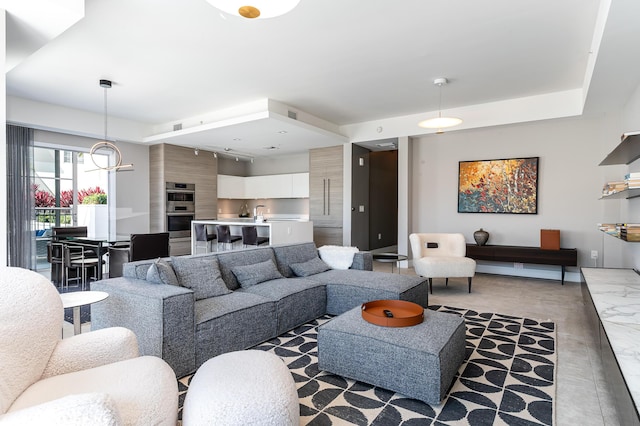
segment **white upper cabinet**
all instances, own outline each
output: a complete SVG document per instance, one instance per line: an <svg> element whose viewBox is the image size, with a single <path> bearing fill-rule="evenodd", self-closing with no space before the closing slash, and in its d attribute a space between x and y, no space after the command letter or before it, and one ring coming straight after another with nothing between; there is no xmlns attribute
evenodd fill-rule
<svg viewBox="0 0 640 426"><path fill-rule="evenodd" d="M243 177L222 175L218 175L218 198L253 199L290 198L308 198L309 194L309 173L296 173L294 174L286 174Z"/></svg>
<svg viewBox="0 0 640 426"><path fill-rule="evenodd" d="M297 173L295 174L291 174L292 182L292 198L309 198L309 173Z"/></svg>
<svg viewBox="0 0 640 426"><path fill-rule="evenodd" d="M245 192L244 177L237 176L223 175L218 175L218 198L239 199L245 198Z"/></svg>

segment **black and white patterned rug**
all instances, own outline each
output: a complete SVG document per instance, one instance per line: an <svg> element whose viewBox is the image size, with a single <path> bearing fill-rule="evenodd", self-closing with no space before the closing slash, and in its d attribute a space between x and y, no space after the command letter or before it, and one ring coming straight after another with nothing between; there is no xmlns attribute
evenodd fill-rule
<svg viewBox="0 0 640 426"><path fill-rule="evenodd" d="M493 313L479 313L471 310L431 305L429 309L461 315L466 322L466 356L444 401L439 405L430 405L387 390L318 370L317 361L317 327L332 318L324 316L260 345L255 348L271 352L281 357L289 368L296 382L300 399L301 425L377 425L382 426L401 425L405 426L422 425L552 425L554 421L555 373L556 365L555 324L550 321L541 321ZM191 376L179 380L181 407Z"/></svg>

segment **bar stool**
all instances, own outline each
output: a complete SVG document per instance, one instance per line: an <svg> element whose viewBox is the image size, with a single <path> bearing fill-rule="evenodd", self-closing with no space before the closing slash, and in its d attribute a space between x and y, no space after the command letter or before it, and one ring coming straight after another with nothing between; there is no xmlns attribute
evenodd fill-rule
<svg viewBox="0 0 640 426"><path fill-rule="evenodd" d="M219 250L220 244L223 244L223 249L226 244L230 244L230 247L233 248L233 243L242 239L242 237L235 235L231 235L229 225L216 225L217 239L218 244L217 246Z"/></svg>
<svg viewBox="0 0 640 426"><path fill-rule="evenodd" d="M207 234L207 224L194 224L196 240L195 248L196 254L198 249L198 243L202 242L206 243L205 248L207 252L213 251L211 242L217 238L217 234Z"/></svg>
<svg viewBox="0 0 640 426"><path fill-rule="evenodd" d="M258 246L261 244L267 243L270 239L267 237L259 237L257 234L257 227L254 225L242 226L242 237L243 247L245 248L250 245Z"/></svg>

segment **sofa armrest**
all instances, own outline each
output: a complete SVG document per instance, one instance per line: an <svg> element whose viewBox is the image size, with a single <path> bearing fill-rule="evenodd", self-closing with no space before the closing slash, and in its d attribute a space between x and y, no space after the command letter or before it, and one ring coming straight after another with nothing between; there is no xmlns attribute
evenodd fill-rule
<svg viewBox="0 0 640 426"><path fill-rule="evenodd" d="M111 426L124 424L112 399L105 393L85 393L71 395L19 410L9 412L0 416L0 424L4 426L14 425L19 426L30 424L40 424L74 426L83 426L89 424L95 426Z"/></svg>
<svg viewBox="0 0 640 426"><path fill-rule="evenodd" d="M136 357L138 356L138 344L135 334L130 330L120 327L111 327L78 335L59 341L51 356L43 374L42 379L53 376L92 368Z"/></svg>
<svg viewBox="0 0 640 426"><path fill-rule="evenodd" d="M103 301L92 306L92 330L110 327L124 327L133 331L138 339L140 354L157 356L163 359L171 366L178 378L195 371L195 338L194 307L195 299L192 291L183 287L151 283L144 280L132 278L115 278L93 282L92 289L107 292L110 296Z"/></svg>
<svg viewBox="0 0 640 426"><path fill-rule="evenodd" d="M372 253L367 251L361 251L354 254L353 262L350 268L351 269L363 270L372 271L373 269L373 260Z"/></svg>

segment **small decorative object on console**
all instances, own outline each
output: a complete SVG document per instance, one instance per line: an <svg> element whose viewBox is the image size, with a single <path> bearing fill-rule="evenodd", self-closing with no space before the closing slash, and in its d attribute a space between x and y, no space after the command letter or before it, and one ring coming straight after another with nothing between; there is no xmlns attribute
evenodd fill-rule
<svg viewBox="0 0 640 426"><path fill-rule="evenodd" d="M479 230L475 231L473 235L477 245L482 246L486 244L489 238L490 234L486 231L481 228Z"/></svg>
<svg viewBox="0 0 640 426"><path fill-rule="evenodd" d="M540 248L544 250L560 250L560 230L552 229L541 229L540 240Z"/></svg>

